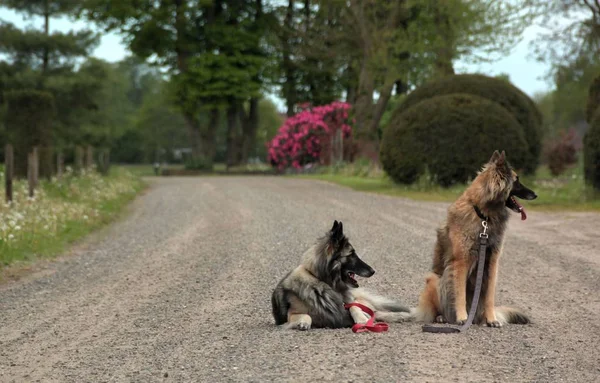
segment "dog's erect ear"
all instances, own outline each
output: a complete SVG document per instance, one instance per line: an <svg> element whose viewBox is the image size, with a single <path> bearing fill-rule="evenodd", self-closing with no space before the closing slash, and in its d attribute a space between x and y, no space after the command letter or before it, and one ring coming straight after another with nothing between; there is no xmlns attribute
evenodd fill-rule
<svg viewBox="0 0 600 383"><path fill-rule="evenodd" d="M495 150L491 157L489 161L489 163L494 163L500 158L500 154L498 150Z"/></svg>
<svg viewBox="0 0 600 383"><path fill-rule="evenodd" d="M338 221L336 220L335 219L332 227L330 231L333 233L333 232L337 230L338 225Z"/></svg>
<svg viewBox="0 0 600 383"><path fill-rule="evenodd" d="M504 150L503 150L500 155L499 159L497 160L497 164L502 165L506 162L506 155Z"/></svg>
<svg viewBox="0 0 600 383"><path fill-rule="evenodd" d="M331 239L333 243L337 243L338 242L344 237L343 230L343 226L342 222L334 221L333 228L332 226L331 233Z"/></svg>

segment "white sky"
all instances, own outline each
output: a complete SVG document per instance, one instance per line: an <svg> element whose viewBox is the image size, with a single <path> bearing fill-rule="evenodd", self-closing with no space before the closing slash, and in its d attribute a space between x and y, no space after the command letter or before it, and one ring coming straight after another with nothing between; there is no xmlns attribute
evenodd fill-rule
<svg viewBox="0 0 600 383"><path fill-rule="evenodd" d="M532 26L525 30L522 41L504 58L493 63L472 65L461 62L454 63L456 70L461 73L468 72L477 72L493 76L502 73L508 74L512 83L531 96L538 92L547 91L551 88L551 84L543 78L549 69L547 64L538 62L530 55L529 42L535 39L539 31L538 27ZM121 41L121 37L115 33L103 33L100 44L94 52L93 56L112 62L118 61L128 55L128 51ZM19 27L30 26L41 29L42 23L41 18L29 18L25 19L19 14L7 9L0 8L0 20L8 21ZM66 32L73 29L77 30L87 27L87 23L80 21L72 21L66 18L51 19L49 30ZM283 101L271 96L278 106L283 110Z"/></svg>

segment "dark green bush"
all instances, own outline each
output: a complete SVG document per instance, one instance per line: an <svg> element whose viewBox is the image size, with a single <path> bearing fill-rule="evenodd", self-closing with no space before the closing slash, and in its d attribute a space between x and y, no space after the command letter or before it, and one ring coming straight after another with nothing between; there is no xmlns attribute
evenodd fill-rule
<svg viewBox="0 0 600 383"><path fill-rule="evenodd" d="M479 75L464 74L448 76L421 86L409 94L398 109L399 113L406 110L426 99L438 96L458 93L475 95L498 103L512 114L516 120L522 127L530 156L522 171L530 174L534 173L538 165L542 146L542 115L533 101L524 93L505 80Z"/></svg>
<svg viewBox="0 0 600 383"><path fill-rule="evenodd" d="M586 120L591 123L596 111L600 109L600 76L596 77L590 86L589 93L588 102L586 110Z"/></svg>
<svg viewBox="0 0 600 383"><path fill-rule="evenodd" d="M51 149L53 133L52 129L55 113L54 99L51 93L28 89L11 91L5 93L6 108L5 121L6 132L9 143L13 144L15 160L14 166L15 176L20 177L27 176L27 155L35 145L40 149L40 176L47 176L46 171L52 171L53 161L47 161L53 157Z"/></svg>
<svg viewBox="0 0 600 383"><path fill-rule="evenodd" d="M600 108L598 108L592 120L589 128L584 138L584 168L585 178L588 183L593 186L596 190L600 191Z"/></svg>
<svg viewBox="0 0 600 383"><path fill-rule="evenodd" d="M405 111L398 110L392 117L390 124L384 131L381 147L381 161L385 170L394 181L401 183L412 183L427 170L441 186L449 186L455 183L465 182L474 176L494 150L506 150L509 160L516 169L523 168L529 158L526 143L521 126L509 112L496 103L480 97L466 94L453 94L426 99Z"/></svg>
<svg viewBox="0 0 600 383"><path fill-rule="evenodd" d="M193 170L212 171L213 169L213 162L203 157L196 158L190 157L185 162L185 169L189 170Z"/></svg>

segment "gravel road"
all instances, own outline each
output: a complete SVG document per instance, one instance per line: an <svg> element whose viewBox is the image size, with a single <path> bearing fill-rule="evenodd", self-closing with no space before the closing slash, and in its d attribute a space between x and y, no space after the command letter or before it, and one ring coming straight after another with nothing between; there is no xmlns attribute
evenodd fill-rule
<svg viewBox="0 0 600 383"><path fill-rule="evenodd" d="M464 334L423 334L419 324L391 324L389 332L354 334L348 329L299 332L276 329L270 313L270 293L280 278L298 264L302 252L330 227L333 219L342 220L356 250L378 273L361 284L414 306L431 262L436 227L444 218L447 204L425 203L363 193L317 181L272 177L210 177L202 178L165 178L152 181L150 190L132 204L130 214L56 262L46 263L29 277L0 285L0 382L191 382L267 381L420 382L522 382L600 382L600 214L529 212L529 219L522 223L515 213L510 224L500 269L497 304L519 306L531 314L534 324L525 326L511 325L498 329L475 326Z"/></svg>

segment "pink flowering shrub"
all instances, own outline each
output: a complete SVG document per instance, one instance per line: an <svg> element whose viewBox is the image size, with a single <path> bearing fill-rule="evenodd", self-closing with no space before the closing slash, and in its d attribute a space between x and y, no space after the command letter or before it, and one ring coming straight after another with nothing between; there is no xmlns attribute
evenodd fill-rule
<svg viewBox="0 0 600 383"><path fill-rule="evenodd" d="M281 170L291 166L298 169L307 164L319 162L323 146L337 130L341 129L344 138L349 138L351 134L351 128L349 124L349 116L350 104L342 102L334 102L330 104L306 109L293 116L288 118L280 128L276 136L267 144L269 161L274 166Z"/></svg>

